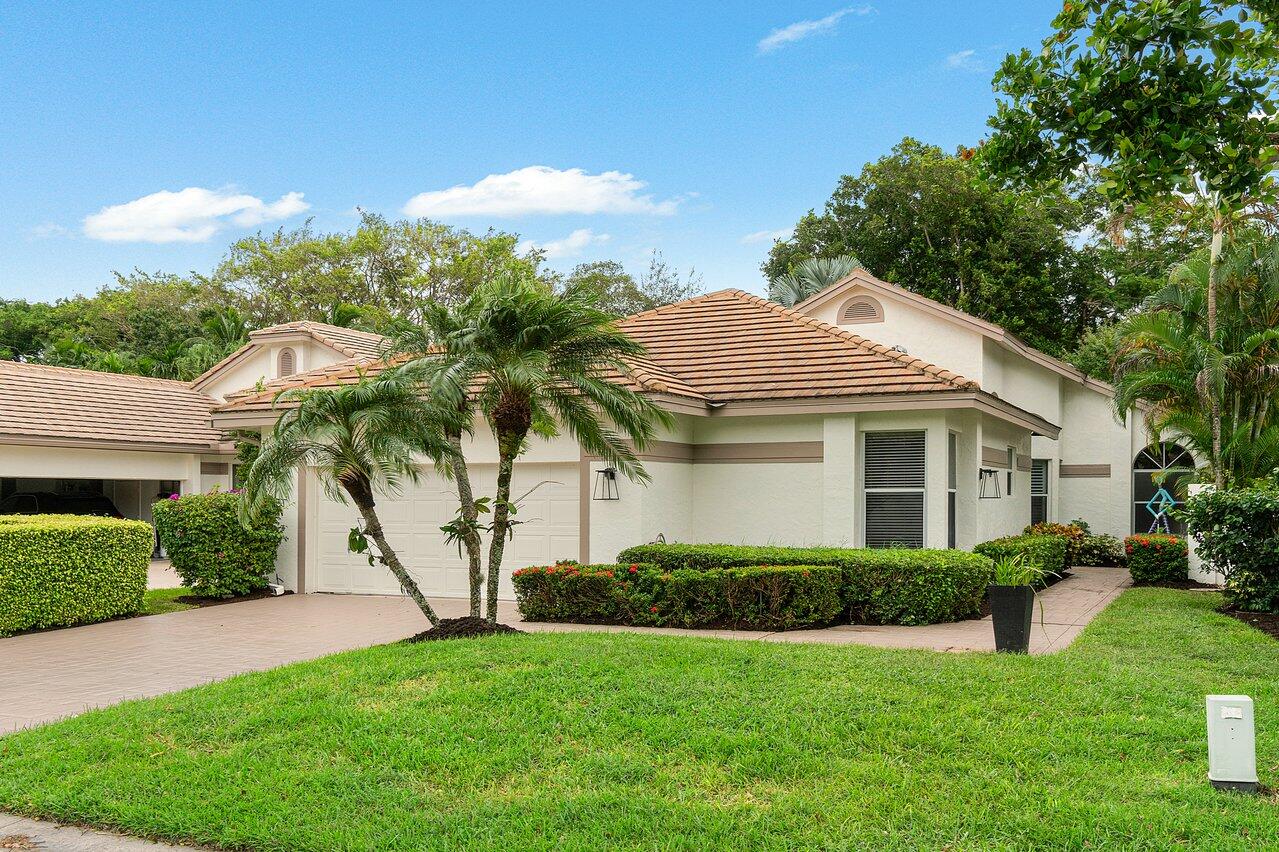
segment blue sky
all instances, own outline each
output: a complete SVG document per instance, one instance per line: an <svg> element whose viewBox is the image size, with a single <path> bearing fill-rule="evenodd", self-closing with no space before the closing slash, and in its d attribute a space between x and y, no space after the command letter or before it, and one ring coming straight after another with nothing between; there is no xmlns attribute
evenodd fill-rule
<svg viewBox="0 0 1279 852"><path fill-rule="evenodd" d="M208 271L237 236L313 220L319 230L349 230L357 206L392 217L416 212L476 230L497 226L548 248L554 268L610 257L639 272L654 247L680 269L697 268L709 289L733 286L763 292L759 266L775 233L787 230L802 213L825 202L840 175L856 171L908 134L948 148L980 139L993 102L989 79L1004 53L1040 42L1061 2L952 2L637 4L243 4L76 5L7 1L0 5L0 298L49 299L97 290L115 270Z"/></svg>

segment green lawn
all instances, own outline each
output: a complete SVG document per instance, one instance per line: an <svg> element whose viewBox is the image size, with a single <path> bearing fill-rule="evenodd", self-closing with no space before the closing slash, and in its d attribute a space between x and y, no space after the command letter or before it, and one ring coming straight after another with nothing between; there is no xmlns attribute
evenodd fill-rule
<svg viewBox="0 0 1279 852"><path fill-rule="evenodd" d="M1206 783L1203 695L1212 692L1251 694L1257 701L1262 782L1279 784L1279 643L1213 611L1217 595L1143 588L1127 592L1063 654L1036 658L604 634L552 634L377 647L95 712L43 728L0 738L0 805L16 811L113 826L139 834L263 849L837 849L1232 848L1279 846L1279 797L1219 794Z"/></svg>
<svg viewBox="0 0 1279 852"><path fill-rule="evenodd" d="M144 595L143 607L139 615L153 615L180 611L195 608L193 604L179 603L176 598L191 594L191 589L183 587L178 588L156 589L148 589Z"/></svg>

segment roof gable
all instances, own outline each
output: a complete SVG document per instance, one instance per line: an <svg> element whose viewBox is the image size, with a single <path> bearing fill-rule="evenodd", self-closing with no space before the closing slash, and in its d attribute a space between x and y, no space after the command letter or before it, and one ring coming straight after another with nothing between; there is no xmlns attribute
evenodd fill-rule
<svg viewBox="0 0 1279 852"><path fill-rule="evenodd" d="M270 343L310 339L325 346L347 359L360 359L371 360L380 357L387 343L386 338L377 334L311 321L299 321L267 327L250 332L248 342L190 382L192 387L199 390L209 387L218 377L234 366L242 362L261 347Z"/></svg>

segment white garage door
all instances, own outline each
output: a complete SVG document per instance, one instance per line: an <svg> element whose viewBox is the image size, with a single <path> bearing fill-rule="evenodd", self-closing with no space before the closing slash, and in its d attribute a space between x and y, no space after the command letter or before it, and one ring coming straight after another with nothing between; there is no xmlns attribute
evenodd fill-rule
<svg viewBox="0 0 1279 852"><path fill-rule="evenodd" d="M449 522L458 512L455 485L428 470L417 486L407 486L399 498L379 497L377 507L389 541L427 596L468 597L467 565L455 546L446 546L440 526ZM520 502L514 539L508 542L503 562L500 598L514 598L509 572L521 567L551 563L558 559L578 558L579 540L578 465L522 463L516 465L512 490L513 499L538 486ZM380 562L369 567L366 557L347 552L348 534L358 515L352 507L331 500L321 493L317 510L318 532L317 566L307 585L312 591L373 594L401 594L399 583ZM476 496L493 496L497 465L475 465L470 470ZM487 562L487 539L483 553Z"/></svg>

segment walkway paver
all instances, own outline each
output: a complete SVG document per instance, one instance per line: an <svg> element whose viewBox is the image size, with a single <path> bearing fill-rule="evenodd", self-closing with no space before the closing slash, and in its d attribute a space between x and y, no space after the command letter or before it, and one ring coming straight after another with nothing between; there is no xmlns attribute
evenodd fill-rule
<svg viewBox="0 0 1279 852"><path fill-rule="evenodd" d="M196 847L167 845L96 829L64 825L48 821L29 819L0 811L0 850L40 850L44 852L161 852L165 850L191 849Z"/></svg>
<svg viewBox="0 0 1279 852"><path fill-rule="evenodd" d="M0 734L126 700L167 693L249 671L265 669L349 649L398 640L427 628L422 616L407 598L383 596L292 595L0 639ZM605 631L838 644L855 644L948 651L993 650L993 634L989 618L925 627L869 626L853 625L782 633L522 623L512 603L501 604L500 620L536 632ZM1052 652L1068 645L1087 623L1129 583L1127 572L1117 569L1077 568L1072 576L1041 593L1043 624L1037 610L1031 653ZM467 601L452 599L432 600L442 618L467 614Z"/></svg>

